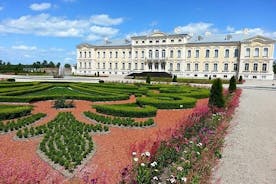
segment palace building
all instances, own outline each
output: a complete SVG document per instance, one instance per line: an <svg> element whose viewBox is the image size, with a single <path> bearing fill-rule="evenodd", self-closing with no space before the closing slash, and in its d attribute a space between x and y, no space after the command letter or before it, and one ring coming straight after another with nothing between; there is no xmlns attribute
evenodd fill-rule
<svg viewBox="0 0 276 184"><path fill-rule="evenodd" d="M80 75L128 75L133 73L150 72L167 72L178 77L195 78L207 78L211 77L230 78L234 75L238 77L241 76L245 79L273 79L273 66L274 46L275 40L259 35L249 35L246 31L241 34L214 35L209 33L202 35L176 34L166 34L162 32L156 31L151 34L143 36L136 36L123 40L106 41L102 44L94 45L84 43L77 46L77 66L75 74Z"/></svg>

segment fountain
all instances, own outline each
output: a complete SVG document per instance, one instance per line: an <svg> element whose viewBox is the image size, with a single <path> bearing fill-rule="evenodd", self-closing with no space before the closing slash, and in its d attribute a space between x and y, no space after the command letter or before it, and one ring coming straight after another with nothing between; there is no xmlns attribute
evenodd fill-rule
<svg viewBox="0 0 276 184"><path fill-rule="evenodd" d="M63 78L64 76L64 66L60 65L57 73L54 74L54 78Z"/></svg>

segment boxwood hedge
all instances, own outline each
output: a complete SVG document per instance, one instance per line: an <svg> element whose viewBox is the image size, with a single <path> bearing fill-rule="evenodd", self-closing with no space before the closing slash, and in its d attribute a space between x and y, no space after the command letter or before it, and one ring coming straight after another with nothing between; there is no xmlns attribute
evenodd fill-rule
<svg viewBox="0 0 276 184"><path fill-rule="evenodd" d="M0 120L4 120L11 119L24 116L29 115L32 109L32 106L26 106L10 105L0 105Z"/></svg>
<svg viewBox="0 0 276 184"><path fill-rule="evenodd" d="M139 118L146 117L152 117L156 115L157 108L154 108L156 107L146 105L141 107L136 104L118 104L114 105L103 104L99 105L95 105L93 106L96 110L97 112L115 116L126 117L135 117Z"/></svg>

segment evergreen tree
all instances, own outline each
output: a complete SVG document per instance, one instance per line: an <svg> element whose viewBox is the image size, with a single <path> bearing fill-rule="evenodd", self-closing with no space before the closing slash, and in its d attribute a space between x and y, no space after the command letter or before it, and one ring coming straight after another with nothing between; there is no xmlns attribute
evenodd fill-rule
<svg viewBox="0 0 276 184"><path fill-rule="evenodd" d="M243 79L241 75L239 78L239 83L242 83Z"/></svg>
<svg viewBox="0 0 276 184"><path fill-rule="evenodd" d="M177 82L177 75L174 75L173 78L172 82Z"/></svg>
<svg viewBox="0 0 276 184"><path fill-rule="evenodd" d="M151 82L151 80L150 75L147 75L146 82L148 84L152 83Z"/></svg>
<svg viewBox="0 0 276 184"><path fill-rule="evenodd" d="M229 88L228 89L230 93L234 92L236 89L236 80L234 76L232 76L229 83Z"/></svg>
<svg viewBox="0 0 276 184"><path fill-rule="evenodd" d="M224 107L225 103L225 101L223 95L223 91L222 82L220 78L214 80L210 91L209 102L209 106L212 107Z"/></svg>

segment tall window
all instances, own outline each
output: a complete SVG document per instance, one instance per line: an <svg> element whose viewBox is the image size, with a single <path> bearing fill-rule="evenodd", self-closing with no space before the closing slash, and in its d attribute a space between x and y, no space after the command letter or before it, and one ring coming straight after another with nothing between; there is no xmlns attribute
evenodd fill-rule
<svg viewBox="0 0 276 184"><path fill-rule="evenodd" d="M177 71L180 71L180 63L177 63Z"/></svg>
<svg viewBox="0 0 276 184"><path fill-rule="evenodd" d="M141 70L144 70L144 63L141 63Z"/></svg>
<svg viewBox="0 0 276 184"><path fill-rule="evenodd" d="M115 69L118 69L118 63L115 63Z"/></svg>
<svg viewBox="0 0 276 184"><path fill-rule="evenodd" d="M125 63L122 63L122 69L125 70Z"/></svg>
<svg viewBox="0 0 276 184"><path fill-rule="evenodd" d="M196 50L196 58L199 58L199 50Z"/></svg>
<svg viewBox="0 0 276 184"><path fill-rule="evenodd" d="M165 57L166 53L165 55L165 50L162 50L162 58L166 58Z"/></svg>
<svg viewBox="0 0 276 184"><path fill-rule="evenodd" d="M84 58L86 58L86 50L84 53Z"/></svg>
<svg viewBox="0 0 276 184"><path fill-rule="evenodd" d="M159 65L160 64L156 63L154 65L155 70L158 70L159 69Z"/></svg>
<svg viewBox="0 0 276 184"><path fill-rule="evenodd" d="M155 58L159 58L159 50L156 50L155 53Z"/></svg>
<svg viewBox="0 0 276 184"><path fill-rule="evenodd" d="M97 55L98 58L100 58L100 52L98 52Z"/></svg>
<svg viewBox="0 0 276 184"><path fill-rule="evenodd" d="M268 57L268 48L264 48L263 56L266 57Z"/></svg>
<svg viewBox="0 0 276 184"><path fill-rule="evenodd" d="M188 52L187 57L190 58L191 58L191 50L188 50Z"/></svg>
<svg viewBox="0 0 276 184"><path fill-rule="evenodd" d="M207 63L205 63L205 71L208 71L209 69L209 64Z"/></svg>
<svg viewBox="0 0 276 184"><path fill-rule="evenodd" d="M103 63L103 69L105 69L105 63Z"/></svg>
<svg viewBox="0 0 276 184"><path fill-rule="evenodd" d="M216 63L214 63L214 69L212 70L217 71L218 67L218 64Z"/></svg>
<svg viewBox="0 0 276 184"><path fill-rule="evenodd" d="M173 69L173 63L170 63L170 67L169 70L172 71Z"/></svg>
<svg viewBox="0 0 276 184"><path fill-rule="evenodd" d="M218 56L218 49L216 49L214 55L215 58L219 57Z"/></svg>
<svg viewBox="0 0 276 184"><path fill-rule="evenodd" d="M181 50L178 50L178 58L181 58Z"/></svg>
<svg viewBox="0 0 276 184"><path fill-rule="evenodd" d="M82 52L80 50L79 55L79 57L82 58Z"/></svg>
<svg viewBox="0 0 276 184"><path fill-rule="evenodd" d="M105 52L103 52L103 58L105 58Z"/></svg>
<svg viewBox="0 0 276 184"><path fill-rule="evenodd" d="M109 69L112 69L112 63L109 64Z"/></svg>
<svg viewBox="0 0 276 184"><path fill-rule="evenodd" d="M246 48L245 58L246 57L250 57L250 48Z"/></svg>
<svg viewBox="0 0 276 184"><path fill-rule="evenodd" d="M131 58L131 51L129 51L129 58Z"/></svg>
<svg viewBox="0 0 276 184"><path fill-rule="evenodd" d="M171 50L170 53L170 58L173 58L173 50Z"/></svg>
<svg viewBox="0 0 276 184"><path fill-rule="evenodd" d="M198 71L198 63L196 63L195 66L195 71Z"/></svg>
<svg viewBox="0 0 276 184"><path fill-rule="evenodd" d="M126 57L125 52L124 50L123 52L123 58L125 58Z"/></svg>
<svg viewBox="0 0 276 184"><path fill-rule="evenodd" d="M207 48L205 57L208 58L209 58L210 52L209 48L208 50Z"/></svg>
<svg viewBox="0 0 276 184"><path fill-rule="evenodd" d="M225 58L229 58L229 49L226 49L225 52Z"/></svg>
<svg viewBox="0 0 276 184"><path fill-rule="evenodd" d="M91 58L91 52L89 50L89 58Z"/></svg>
<svg viewBox="0 0 276 184"><path fill-rule="evenodd" d="M135 58L138 58L138 51L135 51Z"/></svg>
<svg viewBox="0 0 276 184"><path fill-rule="evenodd" d="M258 71L258 64L256 63L254 63L253 67L253 71L256 71L254 72Z"/></svg>
<svg viewBox="0 0 276 184"><path fill-rule="evenodd" d="M138 68L138 63L135 63L135 70L139 69Z"/></svg>
<svg viewBox="0 0 276 184"><path fill-rule="evenodd" d="M161 64L161 69L164 70L165 70L165 63L163 61Z"/></svg>
<svg viewBox="0 0 276 184"><path fill-rule="evenodd" d="M245 63L245 71L249 71L249 63Z"/></svg>
<svg viewBox="0 0 276 184"><path fill-rule="evenodd" d="M239 50L237 49L235 49L234 53L234 57L238 57L239 55Z"/></svg>
<svg viewBox="0 0 276 184"><path fill-rule="evenodd" d="M254 53L254 57L258 57L259 55L259 48L255 48Z"/></svg>
<svg viewBox="0 0 276 184"><path fill-rule="evenodd" d="M238 70L238 66L236 62L234 65L234 69L233 67L234 71L236 71Z"/></svg>
<svg viewBox="0 0 276 184"><path fill-rule="evenodd" d="M265 62L262 66L262 71L267 71L267 64Z"/></svg>
<svg viewBox="0 0 276 184"><path fill-rule="evenodd" d="M228 64L226 62L224 65L224 71L228 71Z"/></svg>
<svg viewBox="0 0 276 184"><path fill-rule="evenodd" d="M91 62L89 62L89 70L91 67Z"/></svg>
<svg viewBox="0 0 276 184"><path fill-rule="evenodd" d="M149 57L151 60L152 56L152 50L149 50Z"/></svg>
<svg viewBox="0 0 276 184"><path fill-rule="evenodd" d="M116 50L115 54L115 58L118 58L118 52Z"/></svg>
<svg viewBox="0 0 276 184"><path fill-rule="evenodd" d="M100 63L98 63L98 69L100 69Z"/></svg>
<svg viewBox="0 0 276 184"><path fill-rule="evenodd" d="M190 71L190 63L188 63L187 66L187 71Z"/></svg>
<svg viewBox="0 0 276 184"><path fill-rule="evenodd" d="M128 63L128 69L131 70L131 63Z"/></svg>
<svg viewBox="0 0 276 184"><path fill-rule="evenodd" d="M142 51L142 58L144 58L144 51Z"/></svg>
<svg viewBox="0 0 276 184"><path fill-rule="evenodd" d="M149 70L152 70L152 64L151 61L148 65Z"/></svg>
<svg viewBox="0 0 276 184"><path fill-rule="evenodd" d="M110 52L110 58L112 58L112 52Z"/></svg>

